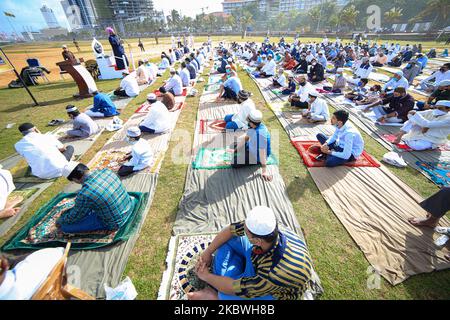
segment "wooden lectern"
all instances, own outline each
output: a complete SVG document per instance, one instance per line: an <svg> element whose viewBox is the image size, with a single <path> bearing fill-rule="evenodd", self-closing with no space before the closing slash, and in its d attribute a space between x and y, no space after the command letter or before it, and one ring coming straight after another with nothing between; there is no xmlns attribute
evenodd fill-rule
<svg viewBox="0 0 450 320"><path fill-rule="evenodd" d="M56 63L62 71L65 71L70 74L78 86L79 92L78 94L74 94L74 98L83 98L92 97L92 94L90 94L90 91L98 91L94 80L91 75L83 65L79 64L73 64L70 60L66 60L61 62ZM81 57L80 60L82 62L84 61Z"/></svg>

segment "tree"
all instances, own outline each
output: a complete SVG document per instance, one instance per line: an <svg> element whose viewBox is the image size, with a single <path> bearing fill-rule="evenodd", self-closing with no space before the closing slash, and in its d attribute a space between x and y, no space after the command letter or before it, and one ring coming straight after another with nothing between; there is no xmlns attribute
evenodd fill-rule
<svg viewBox="0 0 450 320"><path fill-rule="evenodd" d="M359 13L358 9L357 11L354 5L350 5L342 10L339 15L341 24L348 27L353 28L355 27L357 22L357 18L359 14Z"/></svg>
<svg viewBox="0 0 450 320"><path fill-rule="evenodd" d="M392 9L386 12L385 11L384 17L387 23L396 23L400 22L402 17L403 17L403 9L393 7Z"/></svg>
<svg viewBox="0 0 450 320"><path fill-rule="evenodd" d="M317 28L321 13L320 6L315 6L308 11L308 15L310 23L310 27L311 29L315 29L317 32Z"/></svg>
<svg viewBox="0 0 450 320"><path fill-rule="evenodd" d="M434 16L433 26L436 27L440 26L445 27L449 24L448 22L450 14L450 0L428 0L427 4L422 12L418 14L414 20L415 21L426 18Z"/></svg>
<svg viewBox="0 0 450 320"><path fill-rule="evenodd" d="M244 12L244 14L241 18L240 21L241 19L242 32L243 30L242 39L243 39L247 36L247 32L248 28L249 27L254 24L254 21L252 16L251 13L247 12Z"/></svg>

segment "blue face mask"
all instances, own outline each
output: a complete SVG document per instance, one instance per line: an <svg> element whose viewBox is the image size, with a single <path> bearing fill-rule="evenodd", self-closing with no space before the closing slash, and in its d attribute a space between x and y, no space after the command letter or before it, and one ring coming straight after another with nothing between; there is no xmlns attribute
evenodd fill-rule
<svg viewBox="0 0 450 320"><path fill-rule="evenodd" d="M360 80L360 82L357 83L359 84L356 84L360 87L364 85L363 84Z"/></svg>

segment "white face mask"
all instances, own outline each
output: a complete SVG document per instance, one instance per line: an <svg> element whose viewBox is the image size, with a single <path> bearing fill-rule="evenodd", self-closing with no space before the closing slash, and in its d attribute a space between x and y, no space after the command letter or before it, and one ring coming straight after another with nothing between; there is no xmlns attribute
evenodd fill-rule
<svg viewBox="0 0 450 320"><path fill-rule="evenodd" d="M436 109L434 110L433 111L433 115L437 117L439 116L443 116L447 114L448 113L438 109Z"/></svg>
<svg viewBox="0 0 450 320"><path fill-rule="evenodd" d="M131 138L127 136L125 140L131 145L135 145L138 141L138 140L131 139Z"/></svg>

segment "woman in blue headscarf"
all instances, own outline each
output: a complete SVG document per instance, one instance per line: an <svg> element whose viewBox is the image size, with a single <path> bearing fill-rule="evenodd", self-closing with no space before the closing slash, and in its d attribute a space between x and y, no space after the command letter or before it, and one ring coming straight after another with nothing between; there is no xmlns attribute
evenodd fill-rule
<svg viewBox="0 0 450 320"><path fill-rule="evenodd" d="M115 58L117 69L118 70L122 70L126 68L125 65L125 61L127 66L129 65L127 57L126 57L124 48L118 35L116 35L113 29L114 28L109 27L105 29L107 30L106 31L109 35L109 41L113 50L113 51Z"/></svg>

